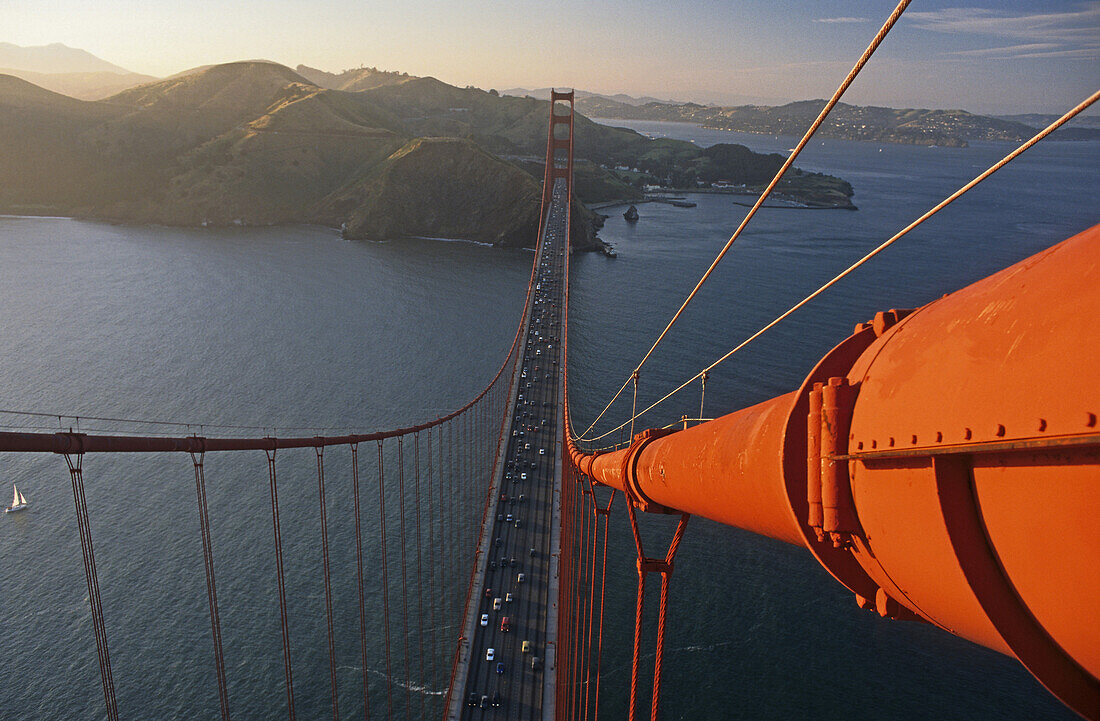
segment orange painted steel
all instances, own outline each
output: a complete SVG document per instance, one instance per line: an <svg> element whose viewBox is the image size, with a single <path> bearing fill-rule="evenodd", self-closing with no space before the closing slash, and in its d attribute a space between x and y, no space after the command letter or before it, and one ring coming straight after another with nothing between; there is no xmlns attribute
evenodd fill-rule
<svg viewBox="0 0 1100 721"><path fill-rule="evenodd" d="M913 311L890 310L861 325L818 363L799 390L685 430L641 432L627 449L596 455L582 453L569 439L572 463L598 482L623 491L646 511L692 513L808 548L833 576L855 593L857 603L887 617L924 621L1019 659L1054 695L1085 717L1100 719L1100 434L1097 423L1100 406L1100 224L966 288Z"/></svg>

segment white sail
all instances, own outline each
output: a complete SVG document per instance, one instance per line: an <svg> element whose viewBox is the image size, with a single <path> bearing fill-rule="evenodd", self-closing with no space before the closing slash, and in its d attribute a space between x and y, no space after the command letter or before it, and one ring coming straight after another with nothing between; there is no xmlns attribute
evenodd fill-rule
<svg viewBox="0 0 1100 721"><path fill-rule="evenodd" d="M21 496L16 486L13 483L13 500L11 505L14 509L14 507L20 505L21 501Z"/></svg>
<svg viewBox="0 0 1100 721"><path fill-rule="evenodd" d="M26 500L22 493L18 493L18 501L20 505L26 505Z"/></svg>

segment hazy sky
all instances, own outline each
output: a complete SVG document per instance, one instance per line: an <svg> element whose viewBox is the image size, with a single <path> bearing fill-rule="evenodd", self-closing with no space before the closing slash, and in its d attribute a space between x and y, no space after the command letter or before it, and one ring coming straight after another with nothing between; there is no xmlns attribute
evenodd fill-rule
<svg viewBox="0 0 1100 721"><path fill-rule="evenodd" d="M494 1L422 0L141 0L0 0L0 40L26 46L61 42L137 72L165 76L197 65L261 57L293 66L301 63L333 71L365 65L436 77L453 84L494 88L559 86L708 102L803 99L830 95L893 8L893 0L668 0L648 2L621 0ZM915 0L845 100L862 104L962 108L984 112L1061 112L1100 87L1100 2L1059 0Z"/></svg>

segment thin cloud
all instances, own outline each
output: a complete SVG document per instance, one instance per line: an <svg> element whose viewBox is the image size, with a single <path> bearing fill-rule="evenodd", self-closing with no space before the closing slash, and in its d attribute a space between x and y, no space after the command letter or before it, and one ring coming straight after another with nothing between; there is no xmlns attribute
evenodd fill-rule
<svg viewBox="0 0 1100 721"><path fill-rule="evenodd" d="M1065 57L1091 57L1100 55L1100 0L1080 4L1076 9L1059 12L1016 13L976 8L947 8L935 11L909 13L905 19L916 28L939 33L1025 41L1011 45L951 52L947 55L991 59L1007 59Z"/></svg>
<svg viewBox="0 0 1100 721"><path fill-rule="evenodd" d="M829 18L818 18L813 21L817 23L832 24L841 24L864 23L869 21L869 18L857 17L833 17Z"/></svg>
<svg viewBox="0 0 1100 721"><path fill-rule="evenodd" d="M1082 4L1079 9L1061 12L1031 13L1015 14L1007 12L975 8L946 8L938 11L912 12L903 17L919 29L952 34L971 34L998 37L1031 39L1036 40L1074 42L1095 39L1100 28L1100 1Z"/></svg>
<svg viewBox="0 0 1100 721"><path fill-rule="evenodd" d="M1047 51L1062 47L1056 43L1030 43L1010 46L955 51L949 54L960 56L981 57L987 56L1008 57L1020 56L1040 51Z"/></svg>

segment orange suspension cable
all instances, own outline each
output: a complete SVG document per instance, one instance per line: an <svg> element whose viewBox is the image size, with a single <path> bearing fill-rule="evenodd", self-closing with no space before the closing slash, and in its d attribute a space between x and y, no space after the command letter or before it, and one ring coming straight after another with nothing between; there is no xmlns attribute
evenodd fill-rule
<svg viewBox="0 0 1100 721"><path fill-rule="evenodd" d="M286 693L288 706L288 718L292 721L296 718L290 650L289 628L287 616L285 580L279 514L277 487L277 478L275 460L276 450L265 451L267 457L269 469L269 484L273 526L279 601L280 620L282 636Z"/></svg>
<svg viewBox="0 0 1100 721"><path fill-rule="evenodd" d="M383 622L385 645L386 669L387 704L387 719L393 719L393 700L389 603L388 563L387 556L384 470L383 447L383 441L379 439L377 443L378 461L378 484L382 581L381 593L383 601Z"/></svg>
<svg viewBox="0 0 1100 721"><path fill-rule="evenodd" d="M361 527L360 494L358 450L358 444L350 445L351 453L355 543L357 574L357 586L360 638L363 707L365 721L370 721L369 685L368 680L368 661L365 606Z"/></svg>
<svg viewBox="0 0 1100 721"><path fill-rule="evenodd" d="M629 721L636 721L641 639L646 577L650 572L660 573L662 580L660 596L655 659L651 700L651 721L657 721L659 710L660 687L669 585L675 555L690 517L688 513L681 513L673 538L663 560L645 557L633 500L628 492L627 510L637 554L638 587L635 620L634 645L632 663Z"/></svg>
<svg viewBox="0 0 1100 721"><path fill-rule="evenodd" d="M404 449L403 436L398 436L398 489L399 523L401 577L402 617L402 638L404 654L405 690L405 714L407 721L411 718L411 707L412 699L409 648L409 628L406 561L405 501L404 478Z"/></svg>
<svg viewBox="0 0 1100 721"><path fill-rule="evenodd" d="M108 646L90 527L90 519L88 515L82 471L83 454L77 453L75 463L69 453L64 455L70 474L88 590L101 679L109 721L117 721L119 717Z"/></svg>
<svg viewBox="0 0 1100 721"><path fill-rule="evenodd" d="M211 534L203 465L204 452L190 454L194 468L200 524L200 532L203 549L208 601L215 658L215 666L218 688L220 713L223 721L228 721L230 716L220 624L220 619L216 591Z"/></svg>
<svg viewBox="0 0 1100 721"><path fill-rule="evenodd" d="M596 680L594 698L594 721L598 721L599 707L599 698L602 658L603 623L605 597L608 525L610 509L615 499L615 492L612 488L612 493L606 507L601 509L597 506L596 512L604 517L604 525L602 551L599 612L598 616L599 624L597 647L597 653Z"/></svg>
<svg viewBox="0 0 1100 721"><path fill-rule="evenodd" d="M437 592L437 578L441 568L435 545L435 508L433 486L433 438L431 429L427 429L426 439L428 514L428 562L429 566L428 585L429 609L429 624L432 630L430 654L432 658L432 680L438 680L441 672L440 663L442 652L440 645L440 621L438 612L441 601L442 589Z"/></svg>
<svg viewBox="0 0 1100 721"><path fill-rule="evenodd" d="M339 721L339 712L335 649L335 636L332 609L332 595L330 573L327 514L324 473L323 446L315 448L316 458L322 546L323 580L325 599L325 608L329 661L333 721Z"/></svg>
<svg viewBox="0 0 1100 721"><path fill-rule="evenodd" d="M417 574L417 614L418 670L420 684L427 687L427 679L424 673L424 649L423 636L425 632L425 619L423 609L423 578L421 558L422 554L420 476L420 453L419 432L413 434L414 446L414 496L415 518L416 564ZM420 694L420 718L425 718L424 706L426 698L424 694Z"/></svg>

